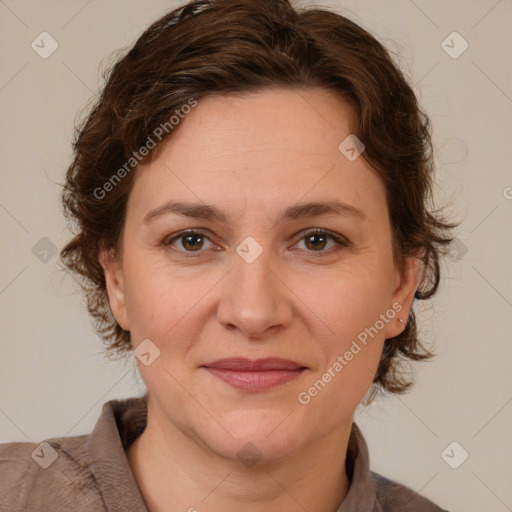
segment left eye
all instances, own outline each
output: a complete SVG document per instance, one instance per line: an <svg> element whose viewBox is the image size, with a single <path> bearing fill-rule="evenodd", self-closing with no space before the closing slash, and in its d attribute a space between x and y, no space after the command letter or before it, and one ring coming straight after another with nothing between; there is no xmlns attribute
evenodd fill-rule
<svg viewBox="0 0 512 512"><path fill-rule="evenodd" d="M333 233L323 230L314 230L304 234L300 241L304 240L307 249L312 249L312 252L322 252L317 256L323 256L324 254L339 250L343 247L347 247L348 243L344 241L341 237ZM334 241L334 247L325 251L324 250L329 240Z"/></svg>
<svg viewBox="0 0 512 512"><path fill-rule="evenodd" d="M344 240L341 236L331 232L317 229L304 233L299 242L304 241L308 252L321 253L314 256L322 256L336 251L349 246L348 242ZM182 253L190 253L185 255L188 257L196 257L191 253L200 253L204 246L205 241L213 245L209 237L201 232L197 231L189 231L187 232L182 232L164 242L164 246L175 246L174 243L181 239L181 248L185 250L176 249ZM329 240L334 241L334 246L327 250L324 250Z"/></svg>

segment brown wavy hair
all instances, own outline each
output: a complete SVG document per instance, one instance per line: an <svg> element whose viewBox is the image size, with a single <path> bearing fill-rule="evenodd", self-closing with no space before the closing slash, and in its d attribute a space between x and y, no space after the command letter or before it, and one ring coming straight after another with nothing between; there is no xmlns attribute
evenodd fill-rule
<svg viewBox="0 0 512 512"><path fill-rule="evenodd" d="M366 30L346 17L320 8L296 8L287 0L196 0L166 14L147 28L134 45L104 73L105 83L99 98L75 132L73 160L67 171L65 185L61 197L65 215L73 224L75 235L60 252L62 263L78 277L84 291L88 310L110 358L125 356L131 351L130 333L118 325L109 307L104 271L98 260L99 249L104 245L117 254L129 196L137 168L117 175L123 179L112 182L113 176L149 139L161 125L193 99L199 101L208 95L243 93L276 87L301 88L319 87L333 92L351 105L354 113L352 132L366 145L362 156L371 165L386 187L396 261L401 268L405 257L420 252L424 271L415 299L426 300L436 293L440 280L440 258L445 254L452 239L449 232L457 224L449 224L434 207L432 192L434 167L430 120L420 107L411 86L384 46ZM404 392L412 383L408 361L430 359L434 354L419 342L415 316L412 310L404 331L396 337L386 340L380 363L373 382L371 399L379 389L395 393ZM158 144L140 162L150 163L162 145ZM172 130L162 140L169 140L176 130Z"/></svg>

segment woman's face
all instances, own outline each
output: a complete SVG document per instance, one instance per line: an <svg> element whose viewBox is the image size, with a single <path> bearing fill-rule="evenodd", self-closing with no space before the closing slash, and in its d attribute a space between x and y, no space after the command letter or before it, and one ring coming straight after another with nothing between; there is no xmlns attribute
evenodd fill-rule
<svg viewBox="0 0 512 512"><path fill-rule="evenodd" d="M340 144L349 136L350 106L322 89L295 90L287 89L236 96L212 96L200 101L152 163L139 169L128 203L119 261L109 262L102 253L112 311L122 328L130 331L135 350L146 339L139 368L150 397L151 413L165 429L181 432L221 456L234 459L246 442L251 442L265 460L276 460L293 454L336 431L350 427L355 408L368 390L379 362L384 341L404 330L397 317L407 318L417 281L417 265L411 260L400 274L393 261L391 232L384 186L361 156ZM283 358L296 365L271 364L259 373L233 361L215 366L214 361L231 358L244 359Z"/></svg>

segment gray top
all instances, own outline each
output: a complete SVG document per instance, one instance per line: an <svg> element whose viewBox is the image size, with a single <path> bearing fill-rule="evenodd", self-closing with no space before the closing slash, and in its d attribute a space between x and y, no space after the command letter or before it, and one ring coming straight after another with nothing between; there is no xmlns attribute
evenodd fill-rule
<svg viewBox="0 0 512 512"><path fill-rule="evenodd" d="M143 498L129 464L125 450L145 429L147 408L146 396L106 402L91 434L69 437L55 437L42 442L13 442L0 444L0 511L44 512L49 511L148 512ZM409 488L370 471L368 449L363 436L357 425L353 423L347 453L346 464L350 485L348 493L337 512L447 512Z"/></svg>

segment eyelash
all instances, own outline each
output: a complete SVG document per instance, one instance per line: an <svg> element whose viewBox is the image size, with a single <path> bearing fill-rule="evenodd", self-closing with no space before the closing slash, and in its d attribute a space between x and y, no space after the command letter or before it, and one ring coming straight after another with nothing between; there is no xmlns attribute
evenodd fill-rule
<svg viewBox="0 0 512 512"><path fill-rule="evenodd" d="M314 251L307 250L307 252L313 253L315 257L324 257L330 255L350 246L349 242L335 233L322 229L313 229L303 233L303 235L300 239L299 242L310 236L317 235L336 241L337 246L328 250ZM199 235L205 238L211 242L210 238L205 234L198 230L186 230L188 231L183 231L163 241L163 245L170 248L174 251L180 253L189 258L197 258L204 251L200 250L196 251L188 251L175 249L171 248L172 244L176 241L187 236L195 235Z"/></svg>

